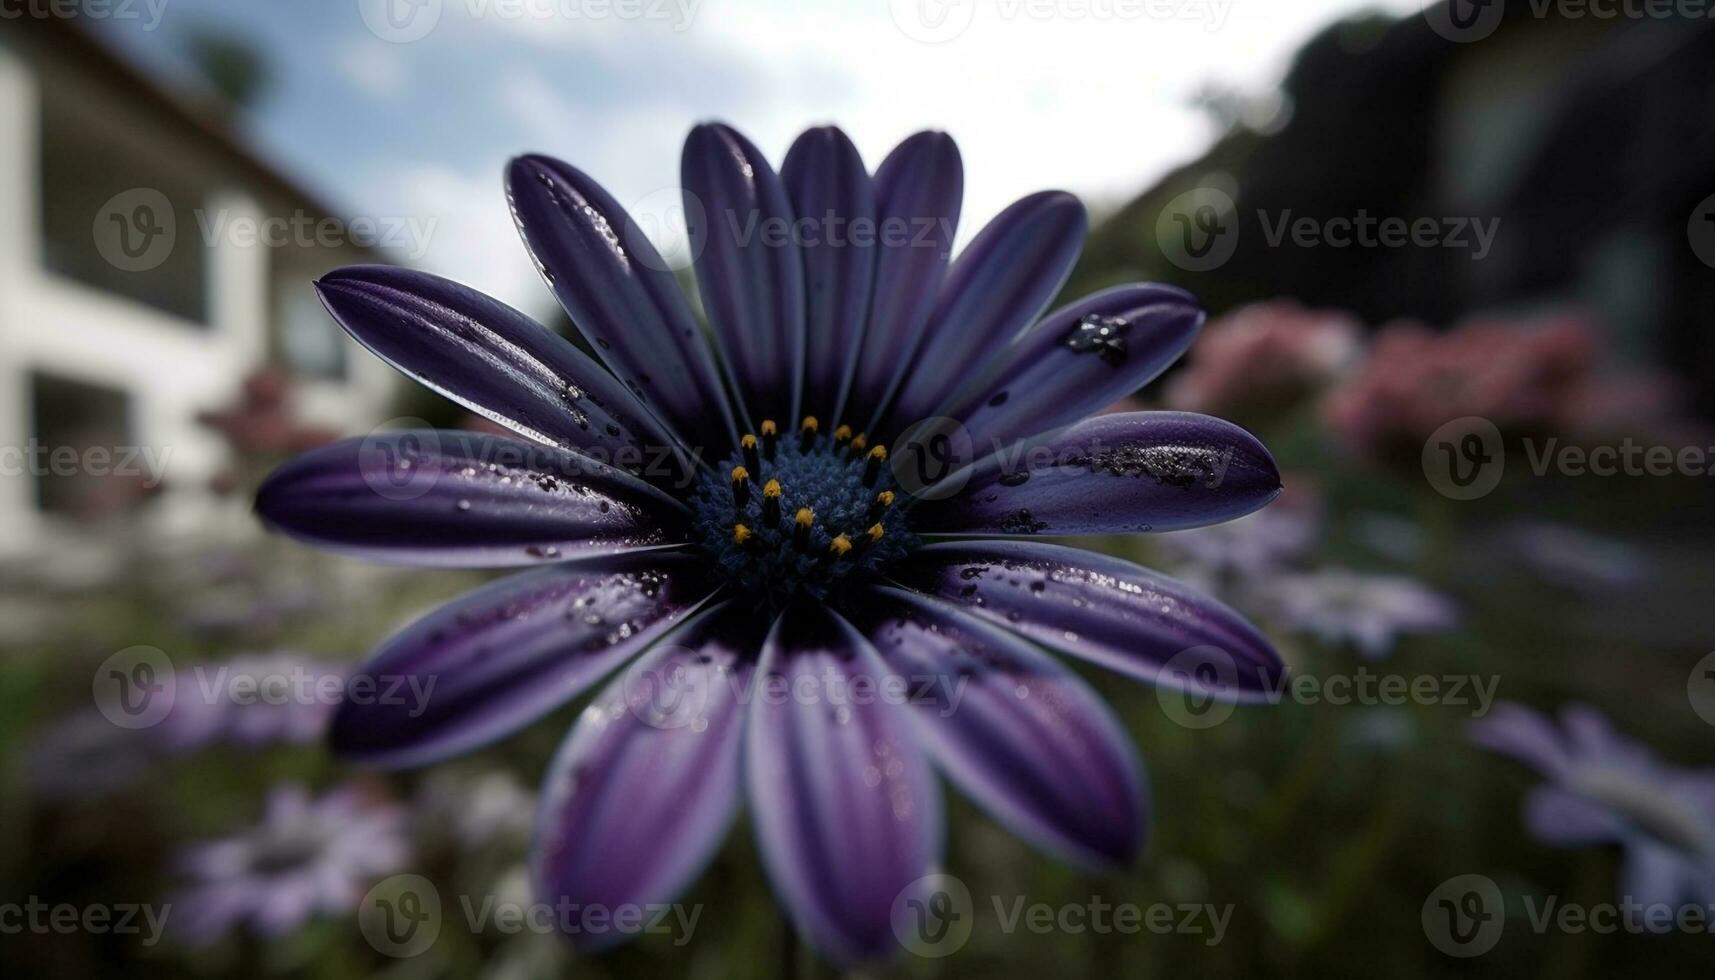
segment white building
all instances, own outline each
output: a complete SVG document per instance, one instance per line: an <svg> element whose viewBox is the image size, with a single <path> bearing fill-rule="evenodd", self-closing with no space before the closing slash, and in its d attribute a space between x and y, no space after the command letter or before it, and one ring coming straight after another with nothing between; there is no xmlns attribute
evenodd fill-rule
<svg viewBox="0 0 1715 980"><path fill-rule="evenodd" d="M285 244L268 244L250 235L291 218L301 227L331 214L240 144L217 113L174 97L62 18L0 19L0 533L0 560L24 558L90 537L64 498L74 481L82 490L133 453L134 470L165 461L160 490L125 526L175 537L250 526L242 502L220 502L207 485L227 465L225 441L196 421L197 413L230 404L246 374L266 362L284 366L297 379L296 400L304 417L342 432L361 432L383 419L393 386L392 372L345 337L318 304L309 283L331 267L380 259L362 247L288 232Z"/></svg>

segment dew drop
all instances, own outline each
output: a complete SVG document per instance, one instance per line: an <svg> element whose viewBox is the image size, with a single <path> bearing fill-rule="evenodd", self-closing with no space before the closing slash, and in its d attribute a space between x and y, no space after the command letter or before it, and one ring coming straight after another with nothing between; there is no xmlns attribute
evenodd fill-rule
<svg viewBox="0 0 1715 980"><path fill-rule="evenodd" d="M1132 325L1130 321L1120 317L1107 317L1092 313L1084 317L1074 326L1065 339L1065 346L1077 353L1095 353L1105 362L1115 367L1125 362L1129 354L1126 337Z"/></svg>

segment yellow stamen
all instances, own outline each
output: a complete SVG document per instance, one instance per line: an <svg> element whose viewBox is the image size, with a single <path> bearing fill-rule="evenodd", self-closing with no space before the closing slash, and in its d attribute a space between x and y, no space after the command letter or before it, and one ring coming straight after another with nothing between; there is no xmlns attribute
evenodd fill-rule
<svg viewBox="0 0 1715 980"><path fill-rule="evenodd" d="M795 525L793 537L794 546L802 551L808 549L814 516L812 510L808 507L797 510L795 517Z"/></svg>

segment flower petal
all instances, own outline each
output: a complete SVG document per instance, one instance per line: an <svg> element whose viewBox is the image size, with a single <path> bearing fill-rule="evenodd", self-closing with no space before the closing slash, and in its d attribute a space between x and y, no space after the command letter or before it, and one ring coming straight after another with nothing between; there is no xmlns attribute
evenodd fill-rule
<svg viewBox="0 0 1715 980"><path fill-rule="evenodd" d="M760 851L779 900L801 935L840 963L872 958L897 948L891 922L893 903L936 864L941 853L942 813L939 792L902 707L873 698L838 703L857 684L878 682L886 670L866 641L851 626L819 607L791 610L776 623L766 641L746 733L746 777Z"/></svg>
<svg viewBox="0 0 1715 980"><path fill-rule="evenodd" d="M1617 841L1623 838L1626 828L1623 820L1612 808L1553 784L1535 787L1526 799L1525 822L1532 835L1541 841L1562 846L1578 846Z"/></svg>
<svg viewBox="0 0 1715 980"><path fill-rule="evenodd" d="M1148 819L1142 770L1128 737L1101 699L1075 674L1018 637L934 599L895 589L873 590L858 622L888 666L907 682L920 739L948 776L1008 829L1070 860L1100 869L1129 862L1139 851Z"/></svg>
<svg viewBox="0 0 1715 980"><path fill-rule="evenodd" d="M1003 448L1008 441L1047 432L1089 416L1147 384L1183 354L1206 316L1189 294L1169 286L1140 284L1110 288L1053 312L975 373L986 381L971 395L957 399L937 414L962 420L980 457Z"/></svg>
<svg viewBox="0 0 1715 980"><path fill-rule="evenodd" d="M1039 318L1064 284L1079 254L1087 228L1086 210L1075 196L1061 191L1046 191L1027 196L1006 208L983 228L953 263L940 293L922 346L888 415L892 422L879 427L884 437L932 415L962 385L976 380L964 375L965 370L988 360L988 353L1003 349Z"/></svg>
<svg viewBox="0 0 1715 980"><path fill-rule="evenodd" d="M1139 412L1100 416L1078 423L1015 457L1004 454L989 459L957 494L944 500L925 500L913 510L913 525L924 532L943 534L1094 534L1139 531L1171 531L1224 522L1259 509L1281 493L1281 476L1270 454L1256 438L1238 426L1209 416L1168 412Z"/></svg>
<svg viewBox="0 0 1715 980"><path fill-rule="evenodd" d="M688 215L694 221L700 213L704 228L691 230L702 250L694 262L699 291L735 391L753 424L769 418L784 426L794 426L802 387L805 338L804 267L793 233L794 216L784 185L758 149L749 140L725 124L711 123L697 126L687 137L680 165Z"/></svg>
<svg viewBox="0 0 1715 980"><path fill-rule="evenodd" d="M1643 835L1639 835L1626 844L1620 876L1621 900L1648 908L1658 906L1674 909L1684 903L1707 902L1710 889L1708 869L1705 865Z"/></svg>
<svg viewBox="0 0 1715 980"><path fill-rule="evenodd" d="M1176 687L1191 686L1235 700L1255 700L1279 689L1284 680L1284 663L1266 639L1244 618L1223 604L1170 579L1123 560L1078 549L1030 542L976 541L927 545L890 569L892 577L904 585L958 604L965 610L1050 647L1139 679ZM1213 679L1199 683L1204 666L1215 671Z"/></svg>
<svg viewBox="0 0 1715 980"><path fill-rule="evenodd" d="M739 805L743 694L749 687L762 630L743 607L730 603L695 615L621 674L583 714L552 762L538 811L532 861L539 901L609 909L672 902L720 847ZM571 937L582 948L600 948L632 937L617 930Z"/></svg>
<svg viewBox="0 0 1715 980"><path fill-rule="evenodd" d="M662 449L677 449L678 442L620 383L582 352L518 311L479 292L427 273L385 266L356 266L339 269L316 282L316 291L331 314L360 343L406 375L482 415L537 441L587 454L635 473Z"/></svg>
<svg viewBox="0 0 1715 980"><path fill-rule="evenodd" d="M650 643L708 596L703 561L688 551L673 550L568 562L504 578L440 607L386 640L346 685L347 696L335 713L329 741L341 755L392 768L420 765L459 755L519 729L572 698Z"/></svg>
<svg viewBox="0 0 1715 980"><path fill-rule="evenodd" d="M548 156L532 155L515 158L507 167L506 191L521 237L568 316L619 380L703 456L717 455L736 438L732 416L709 346L671 269L638 225L606 190L578 169Z"/></svg>
<svg viewBox="0 0 1715 980"><path fill-rule="evenodd" d="M874 295L862 349L844 415L857 429L872 425L890 400L923 339L924 330L945 276L962 203L963 181L962 161L956 144L946 133L927 131L910 136L885 158L875 173L878 248Z"/></svg>
<svg viewBox="0 0 1715 980"><path fill-rule="evenodd" d="M1563 778L1572 770L1574 759L1560 730L1548 716L1518 703L1504 701L1494 706L1488 715L1470 722L1467 727L1468 738L1476 745L1509 757L1533 767L1546 776Z"/></svg>
<svg viewBox="0 0 1715 980"><path fill-rule="evenodd" d="M486 567L532 564L545 560L656 547L685 540L687 515L683 505L642 481L580 455L521 440L459 431L409 430L345 440L303 454L277 468L257 491L256 510L271 526L291 536L334 551L376 560L431 566Z"/></svg>
<svg viewBox="0 0 1715 980"><path fill-rule="evenodd" d="M838 422L852 371L860 356L875 274L875 197L872 183L855 146L839 128L826 126L806 131L792 144L780 173L799 221L809 223L799 243L805 270L806 318L806 353L803 411L828 422L830 429Z"/></svg>

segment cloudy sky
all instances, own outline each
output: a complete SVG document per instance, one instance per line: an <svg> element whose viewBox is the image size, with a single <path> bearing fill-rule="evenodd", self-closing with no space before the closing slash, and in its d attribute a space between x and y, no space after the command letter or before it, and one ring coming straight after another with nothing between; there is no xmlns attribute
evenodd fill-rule
<svg viewBox="0 0 1715 980"><path fill-rule="evenodd" d="M730 121L777 161L800 129L830 120L846 128L872 167L897 140L921 128L945 128L961 144L967 173L961 241L1009 201L1033 190L1060 186L1097 207L1121 200L1205 147L1213 131L1192 96L1210 83L1262 95L1279 79L1295 46L1331 20L1368 8L1409 14L1422 0L296 0L168 0L153 30L147 18L103 23L103 35L153 69L170 75L186 33L212 29L243 37L264 53L273 71L272 87L247 124L251 137L284 171L352 215L417 219L432 230L419 265L487 290L539 316L551 303L513 234L499 182L503 161L524 150L560 155L604 182L619 199L650 215L664 212L676 195L679 144L691 124L708 118Z"/></svg>

